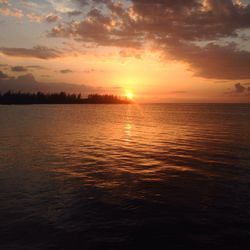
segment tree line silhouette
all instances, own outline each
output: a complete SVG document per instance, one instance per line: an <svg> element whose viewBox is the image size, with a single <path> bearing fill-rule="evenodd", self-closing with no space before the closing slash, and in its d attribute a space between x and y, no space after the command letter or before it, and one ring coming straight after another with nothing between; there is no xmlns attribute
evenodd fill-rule
<svg viewBox="0 0 250 250"><path fill-rule="evenodd" d="M39 92L35 93L31 93L13 92L9 91L2 94L0 92L0 104L10 105L11 104L18 104L22 105L27 104L130 104L132 101L127 98L122 98L118 96L114 95L109 95L91 94L86 98L82 98L81 94L68 94L64 92L56 93L45 93Z"/></svg>

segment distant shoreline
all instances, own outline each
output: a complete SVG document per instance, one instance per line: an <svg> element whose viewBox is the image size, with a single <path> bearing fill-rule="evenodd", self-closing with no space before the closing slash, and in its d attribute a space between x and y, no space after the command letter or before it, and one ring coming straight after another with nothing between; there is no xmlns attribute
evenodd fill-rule
<svg viewBox="0 0 250 250"><path fill-rule="evenodd" d="M25 104L27 103L21 103L23 104L18 103L4 104L0 103L0 106L28 106L37 105L42 106L49 105L53 106L51 105L133 105L134 103L130 102L132 103L29 103Z"/></svg>
<svg viewBox="0 0 250 250"><path fill-rule="evenodd" d="M41 92L33 93L29 93L13 92L9 91L3 94L0 93L0 105L53 105L58 105L89 104L131 104L134 102L128 98L111 95L107 94L103 95L95 94L88 95L88 98L82 98L81 94L68 94L64 92L56 93L50 93L46 94Z"/></svg>

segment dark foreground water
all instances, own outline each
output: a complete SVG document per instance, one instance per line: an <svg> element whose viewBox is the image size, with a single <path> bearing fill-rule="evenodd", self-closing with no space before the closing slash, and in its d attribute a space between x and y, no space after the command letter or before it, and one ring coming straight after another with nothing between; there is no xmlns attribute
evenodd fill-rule
<svg viewBox="0 0 250 250"><path fill-rule="evenodd" d="M250 105L169 105L134 105L16 106L0 106L0 249L26 250L41 249L194 249L249 249L250 245Z"/></svg>

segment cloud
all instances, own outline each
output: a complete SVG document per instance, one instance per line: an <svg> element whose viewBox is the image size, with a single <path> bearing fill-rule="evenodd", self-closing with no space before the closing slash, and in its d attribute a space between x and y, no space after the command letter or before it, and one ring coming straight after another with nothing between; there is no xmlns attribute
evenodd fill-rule
<svg viewBox="0 0 250 250"><path fill-rule="evenodd" d="M67 14L69 16L77 16L82 14L82 11L74 10L72 11L68 11Z"/></svg>
<svg viewBox="0 0 250 250"><path fill-rule="evenodd" d="M64 70L60 70L60 73L64 74L73 73L73 71L69 69L62 69Z"/></svg>
<svg viewBox="0 0 250 250"><path fill-rule="evenodd" d="M213 43L210 43L204 47L199 47L193 44L181 42L173 40L173 41L167 40L163 48L166 58L170 58L188 63L192 68L196 76L215 79L226 79L230 80L245 79L250 79L250 72L249 68L250 62L250 52L246 51L239 50L235 44L231 43L224 46L217 45Z"/></svg>
<svg viewBox="0 0 250 250"><path fill-rule="evenodd" d="M25 0L21 0L21 4L27 8L33 8L38 6L37 3L30 1Z"/></svg>
<svg viewBox="0 0 250 250"><path fill-rule="evenodd" d="M235 85L235 89L236 93L241 93L245 92L246 88L245 87L240 84L242 83L236 83Z"/></svg>
<svg viewBox="0 0 250 250"><path fill-rule="evenodd" d="M0 68L2 68L6 70L9 70L13 72L27 72L29 70L45 70L48 68L38 65L33 65L21 66L17 65L19 66L13 66L6 64L0 64Z"/></svg>
<svg viewBox="0 0 250 250"><path fill-rule="evenodd" d="M0 72L0 81L3 80L5 80L9 78L9 76L1 71Z"/></svg>
<svg viewBox="0 0 250 250"><path fill-rule="evenodd" d="M45 21L49 23L52 23L57 21L61 18L58 15L51 13L46 16L32 12L26 12L23 10L11 7L14 5L9 3L8 2L8 1L1 0L0 5L2 5L2 7L0 9L0 14L6 16L10 16L18 18L26 17L29 21L34 22L40 22ZM21 3L24 7L33 8L37 6L35 3L23 1Z"/></svg>
<svg viewBox="0 0 250 250"><path fill-rule="evenodd" d="M17 65L19 66L13 66L6 64L0 64L0 68L4 68L5 70L9 70L13 72L27 72L29 70L44 70L48 68L38 65L33 65L21 66Z"/></svg>
<svg viewBox="0 0 250 250"><path fill-rule="evenodd" d="M87 69L80 72L82 72L88 74L98 72L102 72L102 73L106 71L104 70L100 70L92 68L89 69Z"/></svg>
<svg viewBox="0 0 250 250"><path fill-rule="evenodd" d="M250 27L250 21L248 17L250 10L249 4L245 7L228 0L219 1L215 0L138 0L132 0L132 6L128 8L120 3L110 0L96 1L91 3L104 3L109 12L102 11L103 7L94 6L89 12L87 19L74 26L76 29L74 34L82 36L89 32L95 32L92 30L87 30L89 24L103 29L109 38L116 35L120 37L127 35L131 39L144 35L149 35L153 38L160 37L158 38L169 37L183 39L191 41L207 39L212 39L236 34L237 29ZM85 4L89 1L82 1L78 0L79 3ZM141 43L146 42L142 38Z"/></svg>
<svg viewBox="0 0 250 250"><path fill-rule="evenodd" d="M51 75L43 74L45 75L41 75L41 77L45 78L49 78L50 76Z"/></svg>
<svg viewBox="0 0 250 250"><path fill-rule="evenodd" d="M11 16L19 18L23 17L23 13L22 10L21 10L14 8L13 9L8 7L2 7L4 8L0 8L0 14L6 16Z"/></svg>
<svg viewBox="0 0 250 250"><path fill-rule="evenodd" d="M126 57L124 58L129 57L133 57L137 59L141 59L141 51L130 49L124 49L120 51L119 54L121 57Z"/></svg>
<svg viewBox="0 0 250 250"><path fill-rule="evenodd" d="M31 92L36 92L40 91L45 93L54 92L59 92L63 91L69 93L81 93L86 94L100 92L100 89L96 88L86 85L80 85L68 83L61 83L55 82L57 83L47 82L38 82L32 74L27 74L16 77L12 77L0 71L0 92L4 93L10 90L12 91Z"/></svg>
<svg viewBox="0 0 250 250"><path fill-rule="evenodd" d="M60 51L59 51L56 49L49 48L44 46L37 46L30 49L24 48L12 48L0 47L0 52L4 54L4 55L16 57L26 57L30 58L47 59L51 59L60 57L61 55Z"/></svg>
<svg viewBox="0 0 250 250"><path fill-rule="evenodd" d="M32 22L38 22L39 23L43 21L44 20L44 16L35 14L36 13L27 13L25 16Z"/></svg>
<svg viewBox="0 0 250 250"><path fill-rule="evenodd" d="M48 23L52 23L57 22L60 18L61 17L55 14L48 14L45 19Z"/></svg>
<svg viewBox="0 0 250 250"><path fill-rule="evenodd" d="M8 64L0 64L0 67L8 67Z"/></svg>
<svg viewBox="0 0 250 250"><path fill-rule="evenodd" d="M236 94L238 96L249 96L250 88L250 87L246 87L243 85L249 85L249 83L237 83L234 85L234 89L231 93L230 91L229 94Z"/></svg>
<svg viewBox="0 0 250 250"><path fill-rule="evenodd" d="M15 66L11 67L11 70L14 72L26 72L27 70L27 68L22 66Z"/></svg>
<svg viewBox="0 0 250 250"><path fill-rule="evenodd" d="M134 0L121 2L109 0L74 0L79 3L80 9L85 10L88 3L88 9L90 9L85 18L80 21L73 21L66 23L61 23L53 28L48 33L48 37L58 37L73 38L85 44L90 44L98 46L116 46L127 50L138 49L148 47L160 51L166 60L171 59L186 62L193 71L195 75L206 78L225 79L250 79L250 71L248 67L250 60L250 52L246 50L240 49L240 44L222 43L222 39L229 41L233 38L240 38L239 31L250 28L250 4L244 4L240 1L223 0ZM121 49L121 56L134 56L123 49Z"/></svg>
<svg viewBox="0 0 250 250"><path fill-rule="evenodd" d="M31 69L35 69L44 70L48 68L38 65L29 65L25 67L27 67L27 68Z"/></svg>
<svg viewBox="0 0 250 250"><path fill-rule="evenodd" d="M0 4L8 5L6 4L8 4L8 0L0 0Z"/></svg>
<svg viewBox="0 0 250 250"><path fill-rule="evenodd" d="M88 0L73 0L73 1L78 3L83 6L84 6L90 3L92 1Z"/></svg>
<svg viewBox="0 0 250 250"><path fill-rule="evenodd" d="M124 11L122 5L112 4L108 8L112 8L113 14L117 19L110 15L105 14L102 10L95 8L91 9L88 13L86 19L80 22L74 21L67 23L62 23L52 29L48 34L49 37L74 37L78 40L84 43L90 43L102 46L107 46L128 47L135 48L140 46L141 44L137 36L133 36L130 32L133 30L126 27L122 24L125 20L117 20L121 17L118 16ZM118 24L119 22L123 22L122 23ZM126 14L124 14L125 19Z"/></svg>

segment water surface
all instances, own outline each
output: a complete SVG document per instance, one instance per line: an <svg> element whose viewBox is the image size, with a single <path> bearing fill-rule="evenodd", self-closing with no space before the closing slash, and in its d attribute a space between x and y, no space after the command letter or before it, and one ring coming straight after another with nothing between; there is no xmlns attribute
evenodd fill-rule
<svg viewBox="0 0 250 250"><path fill-rule="evenodd" d="M88 105L0 106L0 236L0 249L157 249L249 249L250 240L250 105L194 104L168 104L164 105Z"/></svg>

